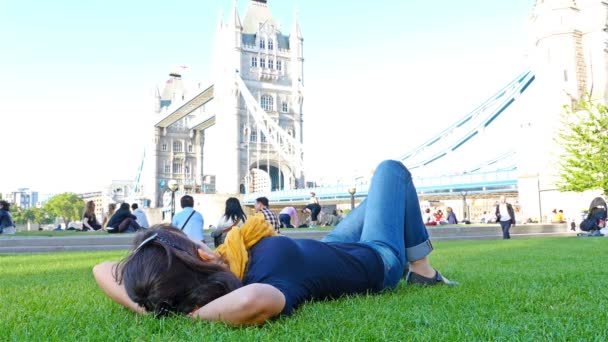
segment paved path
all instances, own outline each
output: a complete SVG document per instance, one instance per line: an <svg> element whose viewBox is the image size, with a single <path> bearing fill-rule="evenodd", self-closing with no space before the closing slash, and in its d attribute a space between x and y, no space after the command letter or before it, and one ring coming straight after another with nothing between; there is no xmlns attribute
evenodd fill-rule
<svg viewBox="0 0 608 342"><path fill-rule="evenodd" d="M42 237L18 237L4 236L0 237L0 254L57 252L76 251L93 251L126 250L131 248L133 234L115 235L88 235L84 232L82 236ZM450 240L467 240L500 239L502 235L499 226L467 226L465 227L428 227L429 232L433 241ZM512 228L511 233L513 238L543 237L554 236L575 236L574 232L568 231L566 225L522 225ZM328 232L318 231L292 231L285 229L281 232L287 236L298 239L320 239ZM206 241L212 241L209 235L205 235Z"/></svg>

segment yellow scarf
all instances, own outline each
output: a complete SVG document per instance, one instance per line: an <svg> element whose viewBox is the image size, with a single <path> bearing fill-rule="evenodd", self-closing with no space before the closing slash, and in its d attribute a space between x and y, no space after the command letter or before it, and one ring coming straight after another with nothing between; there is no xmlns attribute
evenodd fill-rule
<svg viewBox="0 0 608 342"><path fill-rule="evenodd" d="M215 252L227 261L231 272L237 276L242 281L248 260L248 250L263 238L277 235L272 226L267 222L262 214L257 214L246 221L244 225L239 228L233 228L227 235L224 243L217 248Z"/></svg>

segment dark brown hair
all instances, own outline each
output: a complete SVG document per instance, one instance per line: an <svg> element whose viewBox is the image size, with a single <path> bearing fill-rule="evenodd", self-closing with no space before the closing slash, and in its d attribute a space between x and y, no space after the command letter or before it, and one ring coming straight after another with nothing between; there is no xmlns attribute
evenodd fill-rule
<svg viewBox="0 0 608 342"><path fill-rule="evenodd" d="M85 217L89 219L93 217L95 217L95 205L94 201L89 201L86 203L86 207L84 217Z"/></svg>
<svg viewBox="0 0 608 342"><path fill-rule="evenodd" d="M169 225L158 225L136 235L134 242L134 249L132 253L118 264L114 271L114 277L119 284L123 283L129 298L149 312L153 313L157 316L164 316L171 313L188 314L210 302L242 286L238 278L230 272L228 268L220 263L211 261L204 261L199 258L197 250L198 246L180 230ZM155 234L158 236L137 249L142 242Z"/></svg>

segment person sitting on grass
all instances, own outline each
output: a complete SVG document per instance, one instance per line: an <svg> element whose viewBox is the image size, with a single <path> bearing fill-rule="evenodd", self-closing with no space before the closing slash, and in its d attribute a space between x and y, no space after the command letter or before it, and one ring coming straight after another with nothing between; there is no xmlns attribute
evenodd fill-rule
<svg viewBox="0 0 608 342"><path fill-rule="evenodd" d="M232 325L258 325L280 315L289 315L306 301L331 299L358 293L376 293L396 288L409 262L406 280L407 284L434 285L455 285L431 267L428 257L433 248L421 217L417 194L410 173L403 164L397 161L384 161L377 167L368 192L368 197L321 241L278 236L274 229L259 215L249 218L243 227L232 229L223 245L214 253L206 246L198 241L193 241L177 229L163 226L140 233L135 238L133 252L119 263L107 262L94 267L93 273L100 288L114 301L140 314L150 313L157 317L172 314L182 314L209 321L220 321ZM387 216L387 208L392 214Z"/></svg>
<svg viewBox="0 0 608 342"><path fill-rule="evenodd" d="M110 221L116 210L116 204L114 203L109 203L108 206L108 212L104 215L103 219L102 224L103 229L106 230L107 228L107 226Z"/></svg>
<svg viewBox="0 0 608 342"><path fill-rule="evenodd" d="M223 244L226 236L231 229L235 227L239 227L243 225L247 219L246 215L242 209L240 202L237 198L231 197L226 200L225 205L225 212L223 216L221 216L215 228L211 234L211 236L214 240L215 247L217 247L222 244Z"/></svg>
<svg viewBox="0 0 608 342"><path fill-rule="evenodd" d="M6 201L0 199L0 234L14 234L16 225L15 224L12 216L10 212L10 204Z"/></svg>
<svg viewBox="0 0 608 342"><path fill-rule="evenodd" d="M458 224L458 221L454 212L452 208L450 207L449 207L446 209L447 213L447 223L450 224Z"/></svg>
<svg viewBox="0 0 608 342"><path fill-rule="evenodd" d="M141 229L139 225L136 221L137 217L132 214L128 203L122 203L119 208L112 216L109 221L107 225L107 229L109 233L129 233L137 231Z"/></svg>
<svg viewBox="0 0 608 342"><path fill-rule="evenodd" d="M82 230L85 231L96 231L102 228L101 224L97 220L95 212L95 205L94 201L88 201L86 205L86 209L83 215L82 221L83 225Z"/></svg>

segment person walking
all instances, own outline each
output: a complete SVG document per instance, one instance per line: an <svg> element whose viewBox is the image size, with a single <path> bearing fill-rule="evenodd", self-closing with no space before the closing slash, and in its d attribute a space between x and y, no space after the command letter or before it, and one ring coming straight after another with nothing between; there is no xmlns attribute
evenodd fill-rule
<svg viewBox="0 0 608 342"><path fill-rule="evenodd" d="M203 241L204 239L203 233L204 221L203 217L200 213L193 209L194 203L193 197L189 195L185 195L180 199L180 203L183 210L175 215L172 221L172 225L183 231L191 239L197 241Z"/></svg>
<svg viewBox="0 0 608 342"><path fill-rule="evenodd" d="M513 208L511 204L506 202L506 196L501 196L498 205L496 206L495 215L497 217L497 221L500 223L503 235L503 239L511 239L509 231L512 226L515 226L515 217Z"/></svg>

